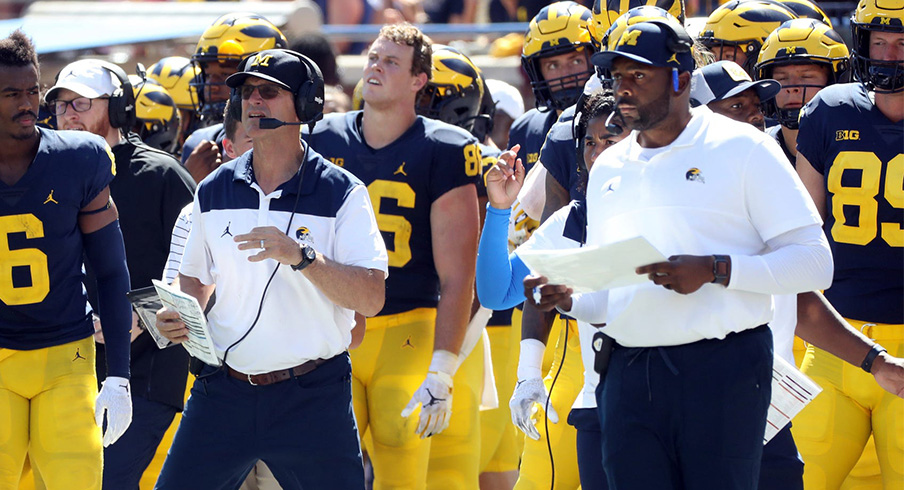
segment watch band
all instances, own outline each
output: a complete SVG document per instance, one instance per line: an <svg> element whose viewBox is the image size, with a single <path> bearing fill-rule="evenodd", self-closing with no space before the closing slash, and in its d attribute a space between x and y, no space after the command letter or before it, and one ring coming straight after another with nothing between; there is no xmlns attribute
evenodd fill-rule
<svg viewBox="0 0 904 490"><path fill-rule="evenodd" d="M730 257L726 255L714 255L713 268L714 279L711 283L720 284L727 287L729 282L730 264Z"/></svg>
<svg viewBox="0 0 904 490"><path fill-rule="evenodd" d="M313 248L309 245L299 246L302 254L302 259L299 263L290 266L295 271L301 271L310 265L316 258L316 253Z"/></svg>
<svg viewBox="0 0 904 490"><path fill-rule="evenodd" d="M861 368L867 373L871 373L872 365L877 356L882 353L888 350L878 344L874 344L864 359L861 364Z"/></svg>

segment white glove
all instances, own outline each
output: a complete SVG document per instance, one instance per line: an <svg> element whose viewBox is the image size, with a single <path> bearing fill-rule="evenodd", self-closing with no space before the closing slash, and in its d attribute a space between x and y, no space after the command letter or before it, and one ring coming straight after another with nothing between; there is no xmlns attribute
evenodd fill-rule
<svg viewBox="0 0 904 490"><path fill-rule="evenodd" d="M128 428L132 420L132 405L129 380L121 377L107 377L103 383L96 400L95 419L97 425L103 429L104 412L107 416L107 424L106 431L103 436L103 446L107 447L117 441Z"/></svg>
<svg viewBox="0 0 904 490"><path fill-rule="evenodd" d="M430 369L425 379L401 413L402 418L408 418L418 406L422 405L416 432L422 439L439 433L448 427L451 418L452 402L452 392L454 371L458 361L458 356L447 351L440 350L434 352L433 359Z"/></svg>
<svg viewBox="0 0 904 490"><path fill-rule="evenodd" d="M521 341L518 368L518 381L510 401L510 408L513 424L532 439L538 440L540 436L534 424L532 417L535 412L535 404L540 404L544 409L548 406L547 416L552 423L558 423L558 416L549 400L549 395L542 380L541 369L542 358L545 346L541 341L534 339L525 339Z"/></svg>
<svg viewBox="0 0 904 490"><path fill-rule="evenodd" d="M532 417L535 412L534 405L538 402L543 408L547 407L549 396L542 379L538 377L519 381L510 400L510 409L513 423L530 438L538 440L540 435L536 428ZM550 402L547 413L549 420L554 423L558 423L558 415Z"/></svg>

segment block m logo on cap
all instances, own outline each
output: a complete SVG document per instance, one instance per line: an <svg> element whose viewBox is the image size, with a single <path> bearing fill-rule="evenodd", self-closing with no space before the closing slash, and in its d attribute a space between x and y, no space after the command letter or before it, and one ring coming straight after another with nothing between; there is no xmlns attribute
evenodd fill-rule
<svg viewBox="0 0 904 490"><path fill-rule="evenodd" d="M635 46L639 37L644 32L639 30L629 30L622 35L618 42L618 46L628 45L629 46Z"/></svg>
<svg viewBox="0 0 904 490"><path fill-rule="evenodd" d="M251 62L249 66L261 66L268 67L271 59L273 55L265 55L257 54Z"/></svg>

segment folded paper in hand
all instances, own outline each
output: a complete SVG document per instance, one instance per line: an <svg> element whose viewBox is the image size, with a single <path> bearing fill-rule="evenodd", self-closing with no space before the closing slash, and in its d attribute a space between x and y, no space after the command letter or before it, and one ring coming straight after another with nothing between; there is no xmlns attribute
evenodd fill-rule
<svg viewBox="0 0 904 490"><path fill-rule="evenodd" d="M648 281L648 276L634 273L637 267L665 261L665 257L642 236L602 246L586 246L578 249L556 250L528 250L515 252L533 273L542 275L548 278L550 284L568 285L576 293L584 293L626 286Z"/></svg>
<svg viewBox="0 0 904 490"><path fill-rule="evenodd" d="M190 355L212 366L220 366L221 362L217 356L204 313L196 298L157 280L153 280L152 282L163 305L178 312L188 331L188 339L182 343Z"/></svg>
<svg viewBox="0 0 904 490"><path fill-rule="evenodd" d="M811 379L781 357L776 355L774 361L772 383L772 393L764 438L764 445L770 440L783 428L808 404L821 392L822 388Z"/></svg>

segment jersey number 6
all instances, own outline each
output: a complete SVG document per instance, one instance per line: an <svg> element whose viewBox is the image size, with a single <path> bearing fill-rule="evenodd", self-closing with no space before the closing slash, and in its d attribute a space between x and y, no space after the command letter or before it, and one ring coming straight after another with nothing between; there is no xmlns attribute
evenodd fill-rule
<svg viewBox="0 0 904 490"><path fill-rule="evenodd" d="M9 241L9 235L15 233L25 233L26 239L40 238L44 237L43 223L32 214L20 214L0 217L0 233L3 237L0 241L0 300L7 305L22 305L38 303L44 300L49 292L50 284L47 254L36 248L29 248L10 250ZM18 287L14 286L13 275L16 269L27 268L30 276L30 285Z"/></svg>
<svg viewBox="0 0 904 490"><path fill-rule="evenodd" d="M409 242L412 234L412 225L405 217L381 213L381 203L383 199L395 199L398 207L409 208L414 208L415 204L416 194L409 184L402 182L377 179L367 186L378 226L381 232L394 234L392 249L388 251L388 266L393 267L403 267L411 260L412 254Z"/></svg>

